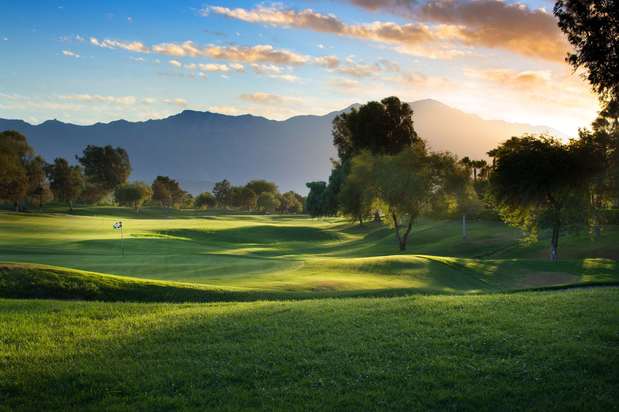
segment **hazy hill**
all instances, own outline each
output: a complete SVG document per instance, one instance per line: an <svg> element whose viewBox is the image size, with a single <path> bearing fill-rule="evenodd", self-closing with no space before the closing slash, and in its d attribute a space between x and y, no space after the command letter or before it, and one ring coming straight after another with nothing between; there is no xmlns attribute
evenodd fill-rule
<svg viewBox="0 0 619 412"><path fill-rule="evenodd" d="M0 120L0 130L14 129L26 135L36 151L50 161L59 156L73 159L87 144L123 146L129 153L133 167L132 179L150 181L157 175L168 175L181 181L186 189L194 193L209 189L214 182L226 178L237 184L256 178L264 178L276 181L282 190L293 190L306 193L305 182L313 180L326 180L330 169L330 158L335 156L330 134L332 120L340 112L335 112L322 116L297 116L280 122L250 115L232 116L208 112L186 111L163 119L140 122L117 121L82 126L50 120L35 126L20 120ZM485 120L477 116L460 111L433 100L420 100L412 103L416 131L436 150L448 150L461 156L482 157L501 140L526 132L554 132L549 128L529 125Z"/></svg>

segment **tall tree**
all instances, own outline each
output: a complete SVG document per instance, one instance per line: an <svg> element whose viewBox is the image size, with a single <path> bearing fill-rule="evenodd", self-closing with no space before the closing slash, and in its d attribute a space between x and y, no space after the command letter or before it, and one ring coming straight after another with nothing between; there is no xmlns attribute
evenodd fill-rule
<svg viewBox="0 0 619 412"><path fill-rule="evenodd" d="M271 213L277 210L280 206L280 202L278 198L274 193L268 192L263 192L257 199L257 207L262 211L266 213Z"/></svg>
<svg viewBox="0 0 619 412"><path fill-rule="evenodd" d="M36 156L26 165L26 169L28 180L28 193L27 193L31 200L35 199L39 208L41 208L42 204L51 197L46 175L47 163L40 156Z"/></svg>
<svg viewBox="0 0 619 412"><path fill-rule="evenodd" d="M194 199L194 207L198 208L203 209L211 208L216 206L217 202L215 198L211 193L207 192L204 192L200 194Z"/></svg>
<svg viewBox="0 0 619 412"><path fill-rule="evenodd" d="M559 20L559 26L566 35L573 48L573 52L569 53L566 59L575 69L582 68L586 69L588 79L593 88L605 105L613 101L619 101L619 3L615 0L558 0L554 7L554 14Z"/></svg>
<svg viewBox="0 0 619 412"><path fill-rule="evenodd" d="M589 177L582 153L575 144L564 144L550 137L526 135L512 138L493 150L494 162L489 181L490 185L489 190L502 218L508 223L528 231L536 238L538 228L548 225L552 229L550 258L557 262L560 231L564 225L583 220L582 212L587 208L582 206L586 196L586 185Z"/></svg>
<svg viewBox="0 0 619 412"><path fill-rule="evenodd" d="M323 181L307 182L306 185L310 190L305 203L305 208L307 212L313 217L325 216L324 198L327 187L326 182Z"/></svg>
<svg viewBox="0 0 619 412"><path fill-rule="evenodd" d="M70 166L66 160L62 158L56 158L53 164L48 166L46 171L50 182L50 187L56 199L62 202L68 203L70 210L73 211L73 203L79 196L84 184L84 178L80 166Z"/></svg>
<svg viewBox="0 0 619 412"><path fill-rule="evenodd" d="M228 207L229 205L231 195L232 187L231 183L225 179L221 181L216 183L215 184L213 190L213 195L214 195L219 207Z"/></svg>
<svg viewBox="0 0 619 412"><path fill-rule="evenodd" d="M246 187L254 192L258 196L265 192L269 192L274 194L278 194L278 188L276 184L272 182L266 180L260 179L262 180L253 180L247 183Z"/></svg>
<svg viewBox="0 0 619 412"><path fill-rule="evenodd" d="M284 213L301 213L303 210L303 206L302 197L293 191L289 191L284 193L280 197L280 210Z"/></svg>
<svg viewBox="0 0 619 412"><path fill-rule="evenodd" d="M241 188L239 195L239 199L240 207L246 210L250 211L256 208L258 196L253 190L246 186Z"/></svg>
<svg viewBox="0 0 619 412"><path fill-rule="evenodd" d="M15 206L16 211L20 211L22 203L28 194L30 186L28 171L28 167L32 160L34 152L23 135L15 131L5 131L0 134L0 199L12 202Z"/></svg>
<svg viewBox="0 0 619 412"><path fill-rule="evenodd" d="M96 187L101 196L114 190L116 187L126 183L131 172L131 164L127 152L123 149L118 147L114 148L109 145L102 147L92 145L88 145L84 150L82 156L77 158L84 169L84 173L89 183Z"/></svg>
<svg viewBox="0 0 619 412"><path fill-rule="evenodd" d="M133 207L138 214L140 209L145 202L151 199L152 195L152 188L142 182L134 182L132 183L128 183L117 187L114 192L115 199L120 205Z"/></svg>
<svg viewBox="0 0 619 412"><path fill-rule="evenodd" d="M457 210L461 217L462 221L462 237L465 241L468 237L467 224L467 216L474 212L479 206L477 195L474 186L477 180L475 171L474 174L474 181L471 180L471 168L474 172L476 167L483 167L485 161L470 161L467 157L458 162L451 154L432 154L432 159L437 177L441 179L440 189L444 194L453 196L456 202Z"/></svg>
<svg viewBox="0 0 619 412"><path fill-rule="evenodd" d="M152 199L156 201L160 202L161 206L167 208L180 206L182 204L186 194L181 188L179 183L177 181L166 176L157 176L151 185L152 193Z"/></svg>
<svg viewBox="0 0 619 412"><path fill-rule="evenodd" d="M373 184L373 159L369 152L364 152L352 158L350 165L351 170L346 179L338 196L341 212L362 224L364 218L368 217L371 213L371 208L376 196Z"/></svg>
<svg viewBox="0 0 619 412"><path fill-rule="evenodd" d="M373 154L396 154L420 140L414 129L412 120L413 112L409 105L400 101L397 97L387 97L380 102L372 101L358 108L353 107L350 111L340 114L334 119L332 132L334 145L336 146L340 160L345 161L361 151L366 150Z"/></svg>

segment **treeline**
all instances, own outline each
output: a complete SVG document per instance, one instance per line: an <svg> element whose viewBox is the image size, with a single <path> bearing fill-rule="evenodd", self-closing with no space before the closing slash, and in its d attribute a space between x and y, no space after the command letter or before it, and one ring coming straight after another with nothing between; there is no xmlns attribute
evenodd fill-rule
<svg viewBox="0 0 619 412"><path fill-rule="evenodd" d="M71 210L74 202L97 203L127 181L132 169L125 149L108 146L100 147L90 145L85 148L81 157L76 157L78 165L70 165L65 158L57 158L51 163L47 163L28 143L26 137L15 131L5 131L0 133L0 200L13 204L16 211L22 211L26 206L39 207L53 199L67 204Z"/></svg>
<svg viewBox="0 0 619 412"><path fill-rule="evenodd" d="M243 186L234 186L226 180L216 183L211 193L205 192L195 197L183 190L179 182L167 176L157 176L150 185L143 182L127 182L131 171L131 164L127 153L123 148L87 146L81 156L76 157L77 165L71 165L65 158L56 158L53 163L47 163L28 143L26 137L15 131L0 132L0 201L10 202L18 212L28 208L39 208L53 200L64 203L72 210L74 203L90 205L113 202L119 205L132 207L138 212L144 204L151 204L166 208L196 208L203 209L215 207L269 213L302 213L304 209L304 197L292 191L280 193L275 183L264 180L253 180Z"/></svg>
<svg viewBox="0 0 619 412"><path fill-rule="evenodd" d="M197 196L194 203L197 208L214 207L243 210L248 211L260 211L266 213L303 213L305 200L300 194L290 191L284 193L280 193L276 184L265 180L253 180L242 186L234 186L229 181L224 179L213 186L212 193L205 192Z"/></svg>

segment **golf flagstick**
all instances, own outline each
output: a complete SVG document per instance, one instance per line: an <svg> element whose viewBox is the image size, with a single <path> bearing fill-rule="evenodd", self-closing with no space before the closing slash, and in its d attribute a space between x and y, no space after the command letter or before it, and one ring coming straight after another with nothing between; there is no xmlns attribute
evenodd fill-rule
<svg viewBox="0 0 619 412"><path fill-rule="evenodd" d="M113 225L113 229L116 230L120 230L120 235L121 251L123 258L125 254L124 251L124 244L123 240L124 240L123 230L123 226L122 221L118 221Z"/></svg>

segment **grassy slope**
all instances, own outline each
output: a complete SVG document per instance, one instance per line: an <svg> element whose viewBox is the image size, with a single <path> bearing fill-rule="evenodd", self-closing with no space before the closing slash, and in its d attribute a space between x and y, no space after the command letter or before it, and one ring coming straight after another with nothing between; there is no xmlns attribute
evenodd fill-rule
<svg viewBox="0 0 619 412"><path fill-rule="evenodd" d="M170 219L159 210L147 210L137 218L127 209L95 209L79 210L77 215L0 213L0 261L38 263L107 274L197 284L196 288L234 291L241 289L254 293L290 295L294 294L377 293L411 290L440 293L469 293L513 290L546 286L585 283L616 283L619 279L619 268L614 260L619 240L619 230L611 227L601 240L594 242L582 233L562 238L562 262L556 266L545 259L546 242L524 247L519 244L517 232L499 223L482 222L470 224L470 241L462 242L458 223L422 221L416 225L411 237L410 250L405 254L396 253L392 231L384 227L369 225L362 228L334 219L316 220L303 217L268 216L212 216L201 212L173 213ZM126 230L126 257L120 257L119 233L112 230L110 225L119 218L109 213L121 214ZM32 267L13 267L11 276L24 271L33 274ZM4 269L5 278L12 270Z"/></svg>
<svg viewBox="0 0 619 412"><path fill-rule="evenodd" d="M619 289L464 296L421 296L401 298L344 299L311 301L201 304L137 304L12 300L0 301L0 326L0 410L152 410L195 409L370 410L379 409L418 410L430 409L509 410L610 410L617 405L619 350Z"/></svg>

